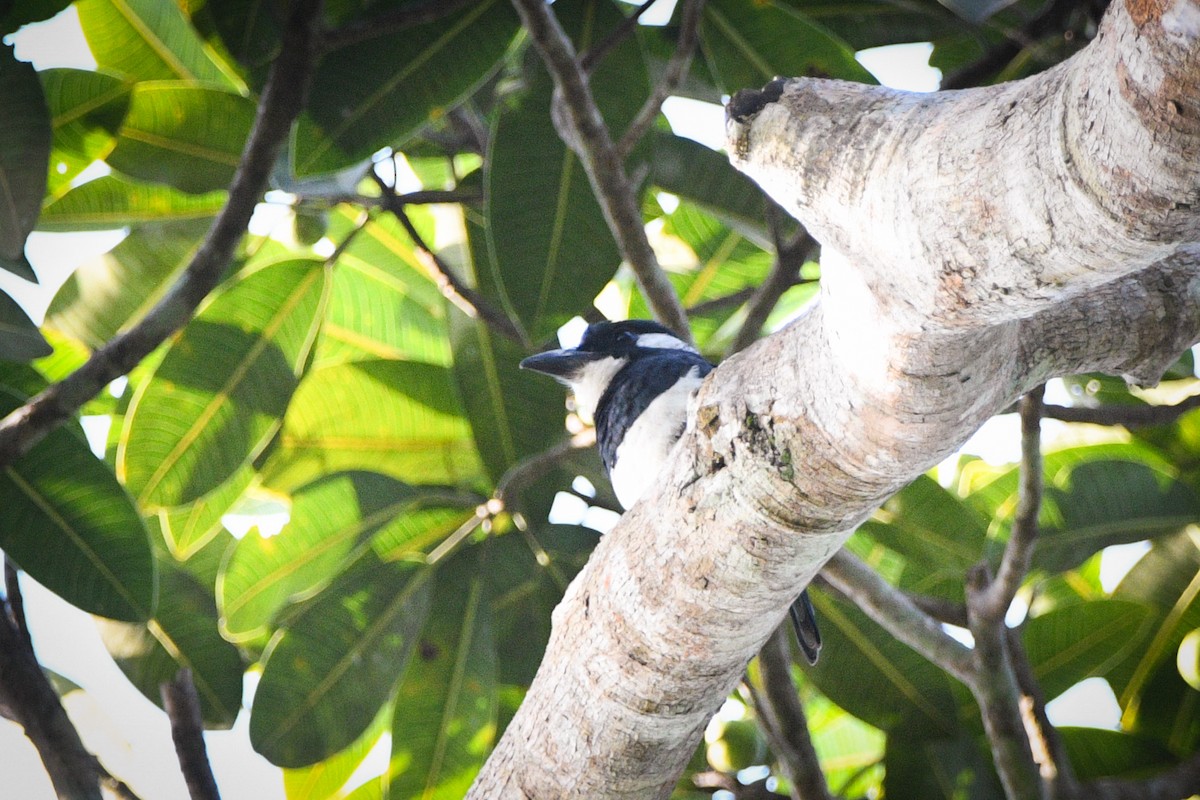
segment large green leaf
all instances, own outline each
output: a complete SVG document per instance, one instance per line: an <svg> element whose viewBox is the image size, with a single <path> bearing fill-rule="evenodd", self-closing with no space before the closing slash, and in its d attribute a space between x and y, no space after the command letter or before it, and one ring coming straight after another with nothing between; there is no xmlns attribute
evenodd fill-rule
<svg viewBox="0 0 1200 800"><path fill-rule="evenodd" d="M1134 601L1152 610L1149 623L1131 644L1129 657L1106 674L1124 710L1124 722L1131 723L1138 715L1142 695L1160 668L1173 673L1180 691L1193 691L1180 678L1176 666L1177 650L1186 635L1200 625L1200 535L1191 528L1176 535L1156 539L1149 552L1132 567L1113 593L1114 599ZM1177 711L1181 700L1177 696L1172 702Z"/></svg>
<svg viewBox="0 0 1200 800"><path fill-rule="evenodd" d="M101 177L78 186L47 204L38 223L38 229L46 231L108 230L125 227L138 227L154 224L202 221L206 223L218 214L224 204L227 192L219 190L197 195L184 193L165 185L139 183L115 174Z"/></svg>
<svg viewBox="0 0 1200 800"><path fill-rule="evenodd" d="M484 0L443 19L397 33L361 41L333 50L323 58L314 77L307 111L319 129L304 131L296 140L293 155L295 172L301 175L332 171L362 160L384 146L399 144L431 119L441 115L461 101L497 69L520 25L511 4L498 0Z"/></svg>
<svg viewBox="0 0 1200 800"><path fill-rule="evenodd" d="M1127 655L1131 646L1140 639L1150 614L1149 609L1137 603L1105 599L1077 604L1030 618L1022 630L1023 639L1030 663L1046 698L1051 699L1086 678L1104 675Z"/></svg>
<svg viewBox="0 0 1200 800"><path fill-rule="evenodd" d="M983 744L967 736L926 741L900 733L888 737L885 759L884 791L887 797L906 798L919 798L923 800L1003 800L1005 795L993 768L987 750Z"/></svg>
<svg viewBox="0 0 1200 800"><path fill-rule="evenodd" d="M181 667L190 668L199 699L202 715L207 726L230 728L241 706L243 673L245 665L236 647L223 639L217 631L216 610L211 593L191 576L171 564L159 561L162 588L159 605L154 618L147 625L112 622L104 623L100 629L105 645L129 680L151 701L161 706L161 684L172 679Z"/></svg>
<svg viewBox="0 0 1200 800"><path fill-rule="evenodd" d="M221 518L243 494L253 481L253 470L246 464L217 488L186 505L160 509L157 515L161 535L168 550L173 557L181 561L186 561L203 548L223 530Z"/></svg>
<svg viewBox="0 0 1200 800"><path fill-rule="evenodd" d="M389 727L392 719L392 707L388 705L381 710L369 728L349 746L335 754L309 767L283 770L284 791L288 800L346 800L346 785Z"/></svg>
<svg viewBox="0 0 1200 800"><path fill-rule="evenodd" d="M652 180L660 188L690 201L763 246L770 242L764 216L766 198L761 189L742 173L733 168L725 154L717 152L695 141L657 130L653 136L654 152Z"/></svg>
<svg viewBox="0 0 1200 800"><path fill-rule="evenodd" d="M1159 742L1151 738L1125 732L1093 728L1059 727L1058 731L1072 768L1078 780L1089 781L1107 777L1144 778L1148 773L1161 771L1175 762L1170 751Z"/></svg>
<svg viewBox="0 0 1200 800"><path fill-rule="evenodd" d="M136 621L148 619L153 612L157 589L157 575L146 529L133 504L108 467L92 454L76 424L56 429L30 451L0 472L0 506L4 511L4 525L0 527L0 548L32 577L73 604L89 612L116 619ZM26 367L0 365L0 416L6 415L45 385L38 375Z"/></svg>
<svg viewBox="0 0 1200 800"><path fill-rule="evenodd" d="M216 592L225 635L236 641L251 639L269 632L273 618L289 599L308 594L327 584L339 573L356 547L426 500L421 493L394 479L370 472L346 472L327 476L303 487L294 495L290 520L278 535L266 537L254 532L240 540L224 563ZM415 549L437 543L441 529L428 532L434 541L417 542Z"/></svg>
<svg viewBox="0 0 1200 800"><path fill-rule="evenodd" d="M46 318L47 327L69 335L96 350L130 321L138 319L165 293L171 279L191 260L209 224L205 219L178 223L139 226L110 251L83 264L62 285L50 303Z"/></svg>
<svg viewBox="0 0 1200 800"><path fill-rule="evenodd" d="M872 778L872 766L880 763L883 759L887 738L883 733L848 713L820 694L813 692L811 697L804 697L804 709L807 716L814 747L829 785L841 797L861 797L866 788L861 782Z"/></svg>
<svg viewBox="0 0 1200 800"><path fill-rule="evenodd" d="M337 261L329 307L314 361L315 367L372 357L418 361L448 366L451 358L447 329L445 300L419 264L409 239L392 217L384 216L371 222L359 232ZM332 214L329 236L338 242L348 235L353 213L346 207L341 207Z"/></svg>
<svg viewBox="0 0 1200 800"><path fill-rule="evenodd" d="M128 107L131 83L115 76L97 72L65 68L45 70L38 73L51 114L53 131L53 147L48 187L50 196L57 197L83 169L109 152L115 143L115 137Z"/></svg>
<svg viewBox="0 0 1200 800"><path fill-rule="evenodd" d="M807 673L825 695L847 711L878 728L900 732L905 739L933 738L955 733L959 726L953 679L885 631L856 608L830 599L819 591L809 590L820 620L824 642L820 662Z"/></svg>
<svg viewBox="0 0 1200 800"><path fill-rule="evenodd" d="M221 85L234 89L242 89L241 81L226 68L222 60L204 43L176 3L157 0L80 0L76 4L84 34L99 67L139 80L174 80Z"/></svg>
<svg viewBox="0 0 1200 800"><path fill-rule="evenodd" d="M47 178L47 167L52 139L50 116L39 80L32 66L16 60L11 47L0 44L0 102L5 110L0 122L0 266L27 279L36 280L24 256L25 240L37 221Z"/></svg>
<svg viewBox="0 0 1200 800"><path fill-rule="evenodd" d="M565 437L565 430L562 426L563 396L560 388L542 376L519 370L517 365L527 352L520 346L495 334L483 323L454 312L451 322L454 354L454 375L470 421L475 441L491 480L495 483L510 469L524 459L542 452Z"/></svg>
<svg viewBox="0 0 1200 800"><path fill-rule="evenodd" d="M0 361L26 362L52 354L52 349L37 327L18 303L4 292L0 290Z"/></svg>
<svg viewBox="0 0 1200 800"><path fill-rule="evenodd" d="M496 731L496 654L478 548L472 548L439 569L428 625L420 636L414 657L396 691L388 798L399 800L418 797L434 800L456 800L464 796L494 742Z"/></svg>
<svg viewBox="0 0 1200 800"><path fill-rule="evenodd" d="M921 2L899 6L887 0L861 0L850 6L842 0L785 0L786 4L798 9L809 18L835 33L850 45L854 51L895 44L931 41L950 34L968 30L968 26L952 14L940 2Z"/></svg>
<svg viewBox="0 0 1200 800"><path fill-rule="evenodd" d="M215 297L173 343L150 381L139 387L125 419L116 457L118 474L145 507L173 506L189 502L213 490L262 451L276 432L316 336L324 304L328 270L322 262L297 259L264 267L240 278Z"/></svg>
<svg viewBox="0 0 1200 800"><path fill-rule="evenodd" d="M1176 531L1200 520L1200 502L1192 490L1172 477L1143 463L1113 459L1084 463L1069 472L1060 472L1044 490L1040 532L1034 557L1034 565L1053 571L1068 570L1107 546L1143 540Z"/></svg>
<svg viewBox="0 0 1200 800"><path fill-rule="evenodd" d="M210 192L226 188L232 179L254 120L256 105L252 100L226 91L174 81L145 81L135 85L127 115L118 134L116 146L106 159L114 169L139 179L169 184L181 190L193 193Z"/></svg>
<svg viewBox="0 0 1200 800"><path fill-rule="evenodd" d="M422 363L379 360L364 360L311 371L299 387L284 422L278 444L263 468L264 481L279 488L297 487L326 472L345 469L372 469L414 484L469 483L479 478L481 467L468 424L462 414L448 369Z"/></svg>
<svg viewBox="0 0 1200 800"><path fill-rule="evenodd" d="M872 75L855 60L853 48L784 0L765 0L751 4L737 0L712 0L706 4L701 27L701 50L722 91L730 94L742 88L758 88L778 76L816 75L868 83L876 83Z"/></svg>
<svg viewBox="0 0 1200 800"><path fill-rule="evenodd" d="M487 256L473 243L476 273L481 287L494 287L497 300L537 341L548 337L566 320L587 310L596 294L614 274L621 258L579 159L560 141L551 120L552 82L539 65L534 65L529 88L517 107L500 114L492 132L485 182ZM646 70L635 41L629 39L609 54L591 77L591 88L614 136L618 136L637 111L647 85ZM608 0L587 0L555 8L565 29L572 34L580 51L598 41L624 18Z"/></svg>
<svg viewBox="0 0 1200 800"><path fill-rule="evenodd" d="M398 675L402 675L429 610L432 569L409 562L385 563L366 557L325 590L273 638L264 657L263 674L255 695L250 722L250 740L255 749L280 767L302 767L318 762L349 745L363 733L391 694Z"/></svg>

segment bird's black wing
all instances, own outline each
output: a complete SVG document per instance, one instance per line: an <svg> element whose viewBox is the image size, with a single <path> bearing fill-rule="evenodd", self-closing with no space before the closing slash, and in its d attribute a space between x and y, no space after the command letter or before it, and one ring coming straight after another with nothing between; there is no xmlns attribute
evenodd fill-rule
<svg viewBox="0 0 1200 800"><path fill-rule="evenodd" d="M695 367L699 376L704 377L713 369L713 365L697 354L681 350L670 350L658 355L643 356L630 362L612 380L599 401L594 415L599 449L606 472L610 473L616 462L617 450L629 428L650 403ZM682 435L682 421L677 435Z"/></svg>

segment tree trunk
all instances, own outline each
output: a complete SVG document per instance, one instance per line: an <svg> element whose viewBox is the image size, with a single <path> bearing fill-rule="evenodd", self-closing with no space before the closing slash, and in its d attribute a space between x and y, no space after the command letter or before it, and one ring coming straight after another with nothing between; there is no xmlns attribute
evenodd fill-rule
<svg viewBox="0 0 1200 800"><path fill-rule="evenodd" d="M819 302L792 326L721 364L702 388L668 475L603 540L554 613L552 638L536 680L469 795L475 798L666 798L711 717L808 580L884 499L953 451L985 421L1024 391L1058 375L1101 369L1151 383L1200 333L1200 216L1196 209L1200 174L1200 7L1188 0L1114 2L1096 39L1073 59L1032 79L983 89L923 95L833 81L794 79L734 96L727 128L730 157L825 244Z"/></svg>

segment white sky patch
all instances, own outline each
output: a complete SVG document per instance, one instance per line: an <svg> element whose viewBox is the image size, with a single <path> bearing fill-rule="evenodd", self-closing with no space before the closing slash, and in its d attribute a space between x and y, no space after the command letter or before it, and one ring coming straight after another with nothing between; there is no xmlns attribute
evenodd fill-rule
<svg viewBox="0 0 1200 800"><path fill-rule="evenodd" d="M1102 551L1099 578L1103 590L1107 593L1112 593L1120 582L1136 564L1150 549L1150 544L1147 540L1126 544L1109 546Z"/></svg>
<svg viewBox="0 0 1200 800"><path fill-rule="evenodd" d="M724 112L723 106L689 98L673 96L666 99L661 108L675 134L695 140L715 150L724 148L725 133Z"/></svg>
<svg viewBox="0 0 1200 800"><path fill-rule="evenodd" d="M67 67L95 71L97 64L84 37L75 5L71 5L48 21L32 25L27 25L15 33L5 37L5 41L14 44L16 59L30 62L39 71L51 68Z"/></svg>
<svg viewBox="0 0 1200 800"><path fill-rule="evenodd" d="M940 70L929 66L929 58L934 48L930 42L889 45L856 52L856 59L879 80L882 85L897 89L922 92L937 91L942 77Z"/></svg>
<svg viewBox="0 0 1200 800"><path fill-rule="evenodd" d="M557 330L557 337L561 348L571 348L575 347L579 344L588 325L588 324L582 317L576 316L565 323Z"/></svg>
<svg viewBox="0 0 1200 800"><path fill-rule="evenodd" d="M1118 730L1121 713L1117 698L1106 680L1097 677L1087 679L1073 686L1046 705L1046 712L1050 721L1055 727L1072 726Z"/></svg>

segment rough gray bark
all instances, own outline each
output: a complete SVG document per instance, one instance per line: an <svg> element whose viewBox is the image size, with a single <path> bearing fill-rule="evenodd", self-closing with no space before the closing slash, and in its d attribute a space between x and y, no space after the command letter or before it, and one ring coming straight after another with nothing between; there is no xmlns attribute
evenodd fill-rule
<svg viewBox="0 0 1200 800"><path fill-rule="evenodd" d="M1150 381L1200 334L1200 216L1195 209L1200 176L1200 8L1192 0L1114 2L1096 40L1072 60L1030 80L984 89L925 96L831 81L792 80L734 98L727 138L734 159L825 246L819 304L792 326L725 361L703 386L669 474L606 536L555 612L552 639L532 689L468 796L478 798L665 798L711 716L813 574L884 499L958 447L982 422L1049 377L1097 369Z"/></svg>

